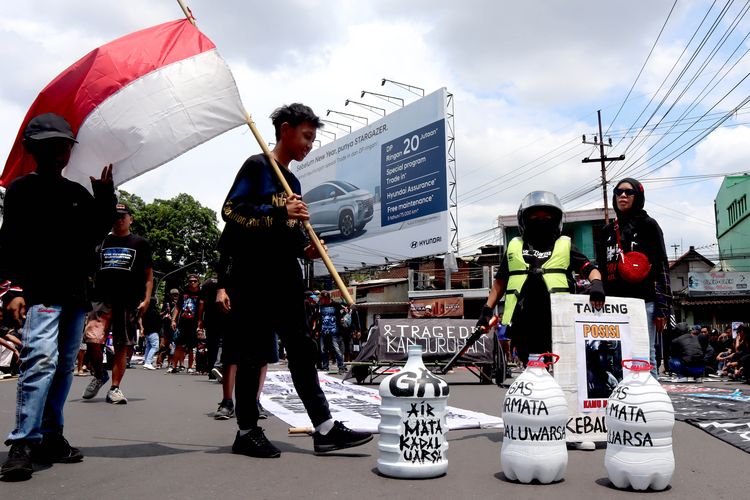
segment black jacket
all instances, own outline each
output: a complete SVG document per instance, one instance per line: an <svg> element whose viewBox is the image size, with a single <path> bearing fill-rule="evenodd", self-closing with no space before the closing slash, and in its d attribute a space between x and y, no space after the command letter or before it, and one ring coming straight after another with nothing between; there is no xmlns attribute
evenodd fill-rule
<svg viewBox="0 0 750 500"><path fill-rule="evenodd" d="M115 215L116 200L112 186L96 185L97 192L94 197L81 185L62 177L56 177L32 173L14 180L8 187L5 198L3 226L0 230L0 276L22 287L27 307L36 304L50 304L85 306L87 302L87 289L89 280L95 268L95 248L111 228Z"/></svg>
<svg viewBox="0 0 750 500"><path fill-rule="evenodd" d="M671 313L672 299L668 263L663 234L659 224L643 210L645 198L641 189L634 202L633 208L626 213L621 213L617 210L616 197L612 199L618 216L617 220L620 232L622 249L626 252L635 251L641 252L648 257L651 268L647 277L639 283L630 283L623 280L617 273L617 264L620 260L614 221L604 227L597 245L597 260L607 296L640 298L647 302L655 302L655 317L668 317ZM643 187L637 180L627 178L620 181L618 185L626 181L639 190Z"/></svg>
<svg viewBox="0 0 750 500"><path fill-rule="evenodd" d="M671 355L675 358L679 358L682 362L688 366L700 366L704 360L704 353L699 341L698 337L690 333L686 333L677 338L672 341Z"/></svg>
<svg viewBox="0 0 750 500"><path fill-rule="evenodd" d="M301 270L297 259L304 257L304 250L308 240L299 220L289 219L286 208L286 193L265 155L259 154L247 159L238 173L222 207L222 217L226 224L219 242L221 258L218 275L219 287L223 288L250 278L255 282L266 277L277 276L301 282ZM285 178L294 193L301 194L301 186L296 176L282 167Z"/></svg>

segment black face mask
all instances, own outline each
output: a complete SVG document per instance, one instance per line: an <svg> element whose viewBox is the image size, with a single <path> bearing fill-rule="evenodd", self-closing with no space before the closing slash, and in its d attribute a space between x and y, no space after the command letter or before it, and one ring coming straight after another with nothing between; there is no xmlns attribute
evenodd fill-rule
<svg viewBox="0 0 750 500"><path fill-rule="evenodd" d="M549 246L557 239L559 228L559 223L553 219L531 219L526 222L523 236L524 240L531 244L533 246Z"/></svg>

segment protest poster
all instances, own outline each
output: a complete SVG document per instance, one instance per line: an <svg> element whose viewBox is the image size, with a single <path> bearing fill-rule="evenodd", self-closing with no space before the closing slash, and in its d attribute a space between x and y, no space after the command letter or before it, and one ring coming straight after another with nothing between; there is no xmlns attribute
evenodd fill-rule
<svg viewBox="0 0 750 500"><path fill-rule="evenodd" d="M552 294L551 298L552 318L552 339L553 351L560 356L560 360L554 367L553 375L565 393L569 411L567 438L569 442L592 441L606 441L606 425L604 418L607 400L612 390L623 378L621 360L634 358L647 359L649 355L647 321L644 302L640 299L607 297L605 305L601 310L594 310L587 295Z"/></svg>

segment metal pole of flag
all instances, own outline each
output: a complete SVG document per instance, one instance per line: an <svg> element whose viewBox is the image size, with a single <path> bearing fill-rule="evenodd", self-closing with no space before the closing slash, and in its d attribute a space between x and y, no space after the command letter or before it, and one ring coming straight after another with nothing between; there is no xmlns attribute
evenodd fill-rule
<svg viewBox="0 0 750 500"><path fill-rule="evenodd" d="M334 265L309 221L303 221L303 225L311 241L324 263L334 281L341 292L342 296L350 306L354 306L355 302L349 293L347 287L338 273ZM291 188L285 178L279 166L257 128L249 113L243 109L246 122L263 152L269 160L272 167L287 195L290 196L294 194ZM187 19L194 25L196 25L195 20L190 10L185 4L183 0L177 0Z"/></svg>

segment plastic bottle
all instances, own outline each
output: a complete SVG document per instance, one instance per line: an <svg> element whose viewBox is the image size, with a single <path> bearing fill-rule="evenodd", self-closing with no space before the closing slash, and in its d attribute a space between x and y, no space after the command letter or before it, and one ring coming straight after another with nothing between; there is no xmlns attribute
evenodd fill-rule
<svg viewBox="0 0 750 500"><path fill-rule="evenodd" d="M608 400L605 418L608 433L605 463L610 481L618 488L625 488L629 486L636 490L663 490L669 485L675 466L672 444L672 432L674 424L674 410L670 399L666 392L650 373L651 364L644 360L622 360L625 371L623 379L613 391Z"/></svg>
<svg viewBox="0 0 750 500"><path fill-rule="evenodd" d="M381 396L379 434L379 458L377 464L379 472L384 475L399 478L430 478L445 474L448 466L446 454L448 447L446 439L447 427L445 419L449 387L446 382L429 371L422 362L422 347L418 345L409 345L407 363L398 372L387 377L380 383L379 392Z"/></svg>
<svg viewBox="0 0 750 500"><path fill-rule="evenodd" d="M564 479L568 460L566 441L566 427L568 416L568 405L562 389L546 369L547 364L554 364L560 358L555 354L546 353L529 362L526 369L510 386L503 401L502 414L504 425L504 434L501 452L501 463L503 472L508 479L517 480L522 483L530 483L535 479L544 484ZM546 363L543 358L551 355L555 360L551 363Z"/></svg>

